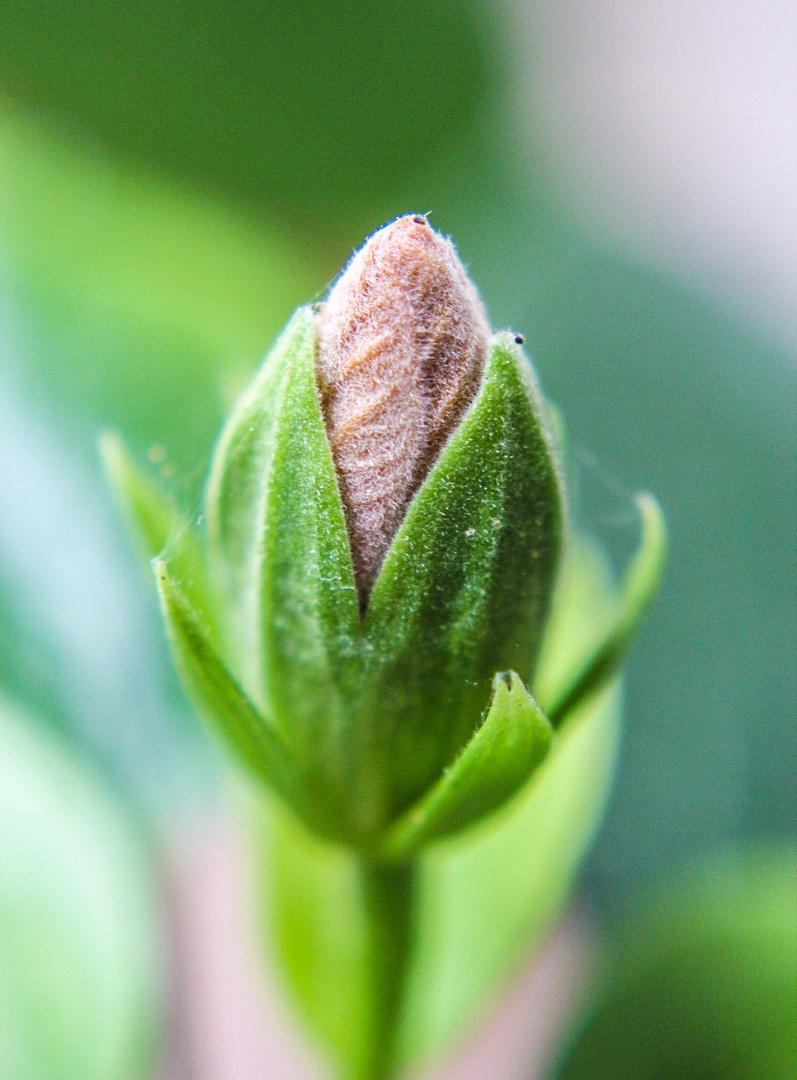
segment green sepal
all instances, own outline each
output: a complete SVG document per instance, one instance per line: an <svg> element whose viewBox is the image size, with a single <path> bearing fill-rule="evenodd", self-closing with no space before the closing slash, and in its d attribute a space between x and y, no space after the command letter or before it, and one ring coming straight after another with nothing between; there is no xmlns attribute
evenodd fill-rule
<svg viewBox="0 0 797 1080"><path fill-rule="evenodd" d="M352 701L358 696L352 683L358 672L360 618L347 531L315 380L315 330L312 310L302 307L295 315L231 417L215 455L207 491L206 510L212 573L226 625L226 654L247 693L268 713L296 755L313 771L319 769L344 792L350 789L348 770Z"/></svg>
<svg viewBox="0 0 797 1080"><path fill-rule="evenodd" d="M285 800L304 821L323 835L327 832L323 790L314 791L312 798L308 798L304 771L298 768L292 755L270 723L265 719L238 685L211 643L206 630L161 559L155 559L153 563L162 609L173 654L186 691L197 709L237 751L254 772Z"/></svg>
<svg viewBox="0 0 797 1080"><path fill-rule="evenodd" d="M207 575L203 540L193 523L182 514L174 498L145 470L138 465L126 449L122 440L115 432L106 430L99 436L98 445L106 481L113 494L122 517L148 570L152 559L161 555L168 556L169 573L180 585L181 592L193 609L200 613L213 638L215 631Z"/></svg>
<svg viewBox="0 0 797 1080"><path fill-rule="evenodd" d="M364 718L360 730L371 746L361 754L388 778L383 815L389 821L413 804L461 750L481 721L495 670L515 670L527 679L533 668L548 613L563 541L564 497L551 434L531 367L510 334L498 334L492 341L479 393L418 492L388 552L370 598L363 625L368 677L359 706Z"/></svg>
<svg viewBox="0 0 797 1080"><path fill-rule="evenodd" d="M606 684L618 671L625 658L644 617L660 587L667 549L666 528L661 508L653 496L648 493L639 493L636 499L642 522L642 535L640 544L623 578L617 610L602 642L596 647L582 667L576 670L547 707L548 716L555 725L561 724L574 708L588 695L594 693Z"/></svg>
<svg viewBox="0 0 797 1080"><path fill-rule="evenodd" d="M457 833L499 809L526 783L546 756L551 745L552 726L514 671L494 676L492 701L484 721L454 763L420 801L393 826L386 839L385 853L394 858L409 858L430 842Z"/></svg>

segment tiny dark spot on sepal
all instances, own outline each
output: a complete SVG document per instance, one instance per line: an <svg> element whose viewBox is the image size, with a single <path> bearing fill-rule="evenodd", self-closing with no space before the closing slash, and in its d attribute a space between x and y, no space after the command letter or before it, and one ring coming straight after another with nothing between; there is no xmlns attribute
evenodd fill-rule
<svg viewBox="0 0 797 1080"><path fill-rule="evenodd" d="M514 338L515 343L519 345L524 345L525 341L524 335L516 334L515 333Z"/></svg>
<svg viewBox="0 0 797 1080"><path fill-rule="evenodd" d="M412 219L414 223L426 225L427 221L425 217L421 215L413 215Z"/></svg>

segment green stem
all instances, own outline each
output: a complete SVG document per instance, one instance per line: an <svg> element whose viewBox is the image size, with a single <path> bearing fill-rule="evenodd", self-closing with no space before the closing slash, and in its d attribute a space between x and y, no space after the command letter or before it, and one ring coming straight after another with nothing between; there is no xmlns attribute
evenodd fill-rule
<svg viewBox="0 0 797 1080"><path fill-rule="evenodd" d="M395 864L362 858L360 863L361 885L367 924L367 951L370 980L371 1024L370 1055L363 1063L362 1080L386 1080L392 1075L395 1062L397 1029L412 941L413 903L415 865L412 861Z"/></svg>

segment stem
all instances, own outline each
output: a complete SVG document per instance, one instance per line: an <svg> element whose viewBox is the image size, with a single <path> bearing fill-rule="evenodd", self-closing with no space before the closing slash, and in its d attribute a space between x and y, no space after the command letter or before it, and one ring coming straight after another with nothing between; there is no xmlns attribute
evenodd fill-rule
<svg viewBox="0 0 797 1080"><path fill-rule="evenodd" d="M362 892L367 923L367 950L371 989L371 1024L370 1057L363 1063L362 1080L386 1080L391 1076L395 1061L397 1029L412 941L413 903L415 865L412 861L395 864L362 858L360 866Z"/></svg>

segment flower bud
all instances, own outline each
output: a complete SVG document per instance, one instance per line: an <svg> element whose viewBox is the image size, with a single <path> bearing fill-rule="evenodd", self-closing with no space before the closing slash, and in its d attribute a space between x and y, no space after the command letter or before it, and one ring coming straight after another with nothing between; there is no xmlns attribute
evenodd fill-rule
<svg viewBox="0 0 797 1080"><path fill-rule="evenodd" d="M515 334L490 334L484 310L451 245L420 217L404 217L376 233L354 257L320 309L299 308L233 410L214 453L205 499L202 534L184 524L155 568L164 615L177 665L196 704L306 824L322 835L383 858L410 859L422 846L461 830L505 803L541 763L552 742L552 724L528 691L549 620L565 540L565 497L557 451L533 370ZM645 525L642 547L631 566L613 625L599 634L594 653L563 664L545 698L559 724L615 673L660 577L665 535L657 505L647 496L640 503ZM113 441L104 441L110 481L152 552L174 531L175 511ZM579 609L580 597L567 594L563 610Z"/></svg>
<svg viewBox="0 0 797 1080"><path fill-rule="evenodd" d="M364 601L410 501L475 395L482 374L490 333L485 313L475 288L467 277L451 241L437 234L422 216L405 216L376 232L355 255L335 285L318 317L318 374L325 420L344 504L358 589Z"/></svg>

